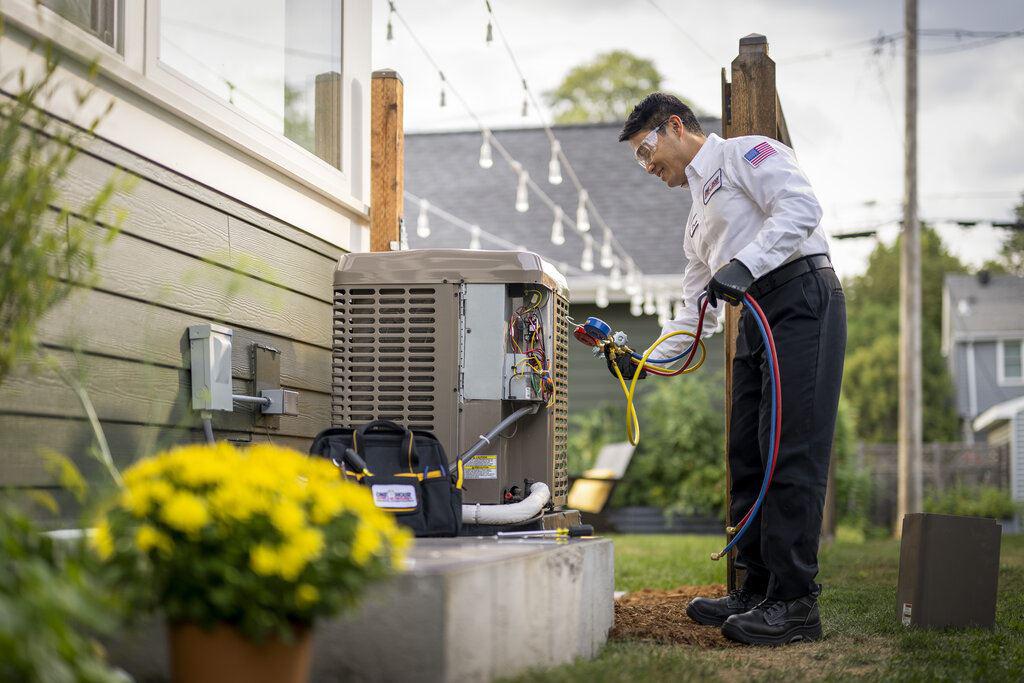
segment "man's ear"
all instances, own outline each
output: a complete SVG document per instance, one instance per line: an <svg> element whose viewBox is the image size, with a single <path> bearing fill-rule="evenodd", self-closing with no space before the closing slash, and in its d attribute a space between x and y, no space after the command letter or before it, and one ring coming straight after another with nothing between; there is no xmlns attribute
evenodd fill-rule
<svg viewBox="0 0 1024 683"><path fill-rule="evenodd" d="M684 131L684 127L678 115L672 115L669 122L670 122L673 132L677 138L681 138Z"/></svg>

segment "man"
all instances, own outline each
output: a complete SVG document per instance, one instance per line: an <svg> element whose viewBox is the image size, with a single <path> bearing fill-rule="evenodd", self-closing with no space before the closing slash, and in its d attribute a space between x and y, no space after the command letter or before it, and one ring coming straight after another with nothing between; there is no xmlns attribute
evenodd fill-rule
<svg viewBox="0 0 1024 683"><path fill-rule="evenodd" d="M699 296L706 291L710 303L703 329L707 335L716 328L720 300L738 306L749 292L761 306L772 328L781 373L782 415L781 445L771 487L757 517L737 545L736 565L747 571L743 586L720 599L696 598L686 610L697 623L720 626L727 637L745 643L775 645L822 637L818 607L817 554L829 459L841 383L846 337L845 298L829 258L829 246L821 225L821 208L791 149L762 135L724 139L714 134L706 137L691 109L671 95L654 92L634 107L618 139L629 142L640 165L671 188L688 190L693 201L682 238L686 264L683 280L683 316L666 324L663 332L696 329ZM728 456L731 474L731 520L738 521L752 505L760 489L769 453L771 391L764 346L754 316L742 309L733 367L732 405ZM677 356L690 338L679 335L664 342L650 357L656 360Z"/></svg>

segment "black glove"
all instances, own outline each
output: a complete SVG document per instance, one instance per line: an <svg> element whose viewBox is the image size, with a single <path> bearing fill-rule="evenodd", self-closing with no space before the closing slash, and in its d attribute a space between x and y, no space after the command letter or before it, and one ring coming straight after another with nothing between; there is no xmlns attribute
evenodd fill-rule
<svg viewBox="0 0 1024 683"><path fill-rule="evenodd" d="M620 372L624 380L631 380L636 372L638 366L633 363L630 354L627 352L617 354L613 360L610 351L611 345L609 344L604 346L604 354L606 358L606 364L611 375L617 379L618 375L616 373L615 366L618 366ZM647 375L646 370L642 370L639 375L639 379L645 379Z"/></svg>
<svg viewBox="0 0 1024 683"><path fill-rule="evenodd" d="M743 263L734 259L717 271L706 287L710 307L717 307L718 297L733 305L737 305L741 303L747 291L754 281L754 277Z"/></svg>

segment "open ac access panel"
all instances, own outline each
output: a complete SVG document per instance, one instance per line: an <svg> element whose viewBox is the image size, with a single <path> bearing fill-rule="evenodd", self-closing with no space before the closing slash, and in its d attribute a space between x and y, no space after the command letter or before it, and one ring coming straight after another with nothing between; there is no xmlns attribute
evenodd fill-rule
<svg viewBox="0 0 1024 683"><path fill-rule="evenodd" d="M334 282L332 425L357 426L380 418L436 434L452 462L463 456L465 477L464 535L478 535L499 529L562 528L579 523L579 512L565 509L568 485L567 456L568 417L567 408L569 291L564 277L550 264L531 252L440 249L346 254L340 259ZM510 519L498 506L519 504L539 481L548 487L551 499L527 519Z"/></svg>

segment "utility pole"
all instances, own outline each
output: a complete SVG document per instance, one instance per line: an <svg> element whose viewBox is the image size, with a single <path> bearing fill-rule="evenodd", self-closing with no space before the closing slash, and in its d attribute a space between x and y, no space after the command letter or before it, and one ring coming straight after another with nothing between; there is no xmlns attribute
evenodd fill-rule
<svg viewBox="0 0 1024 683"><path fill-rule="evenodd" d="M918 96L917 51L918 12L917 0L905 0L905 186L900 275L899 420L898 431L898 504L895 533L900 535L904 515L922 511L922 413L921 380L921 300L920 229L917 211L917 103Z"/></svg>

